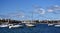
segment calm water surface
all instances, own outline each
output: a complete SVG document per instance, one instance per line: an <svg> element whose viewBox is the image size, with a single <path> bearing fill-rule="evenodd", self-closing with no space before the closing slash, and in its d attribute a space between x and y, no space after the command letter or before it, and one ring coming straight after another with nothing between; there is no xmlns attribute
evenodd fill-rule
<svg viewBox="0 0 60 33"><path fill-rule="evenodd" d="M37 24L36 27L32 27L28 28L29 27L17 28L11 28L13 29L5 28L0 28L0 33L60 33L60 28L57 28L53 26L52 27L48 27L47 24Z"/></svg>

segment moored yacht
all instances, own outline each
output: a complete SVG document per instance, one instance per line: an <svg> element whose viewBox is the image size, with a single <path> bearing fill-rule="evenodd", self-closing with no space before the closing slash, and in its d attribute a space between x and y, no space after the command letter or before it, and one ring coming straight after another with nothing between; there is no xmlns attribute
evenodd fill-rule
<svg viewBox="0 0 60 33"><path fill-rule="evenodd" d="M0 26L1 27L8 27L8 25L3 24L1 25Z"/></svg>
<svg viewBox="0 0 60 33"><path fill-rule="evenodd" d="M9 28L14 28L23 27L23 25L18 25L20 24L15 25L11 24L10 26L9 24Z"/></svg>
<svg viewBox="0 0 60 33"><path fill-rule="evenodd" d="M60 24L56 24L58 25L55 25L55 27L60 27Z"/></svg>
<svg viewBox="0 0 60 33"><path fill-rule="evenodd" d="M36 25L30 24L24 24L28 27L34 27Z"/></svg>
<svg viewBox="0 0 60 33"><path fill-rule="evenodd" d="M55 24L48 24L48 26L53 26Z"/></svg>

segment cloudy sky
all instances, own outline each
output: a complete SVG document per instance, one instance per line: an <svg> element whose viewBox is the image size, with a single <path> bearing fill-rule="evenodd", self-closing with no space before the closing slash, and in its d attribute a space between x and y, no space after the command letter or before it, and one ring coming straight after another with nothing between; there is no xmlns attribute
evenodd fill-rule
<svg viewBox="0 0 60 33"><path fill-rule="evenodd" d="M32 20L32 19L36 20L40 19L38 20L45 20L49 19L53 20L56 19L60 19L60 3L59 5L60 1L60 0L0 0L0 18L7 18L19 20L23 20L27 19Z"/></svg>

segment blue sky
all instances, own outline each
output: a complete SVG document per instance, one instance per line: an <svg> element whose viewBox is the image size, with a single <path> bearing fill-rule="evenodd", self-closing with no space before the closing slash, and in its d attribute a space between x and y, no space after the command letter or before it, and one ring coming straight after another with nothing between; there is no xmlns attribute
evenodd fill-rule
<svg viewBox="0 0 60 33"><path fill-rule="evenodd" d="M21 19L30 19L31 21L32 17L32 13L30 13L36 10L34 7L34 6L38 5L39 6L45 10L48 9L46 8L52 5L60 5L59 2L60 4L60 0L0 0L0 17L3 18L9 18L10 17L12 19L23 20ZM59 14L49 13L50 12L44 11L46 12L47 12L47 13L41 16L40 14L35 14L34 12L33 19L37 19L35 20L39 19L41 20L52 19L50 20L56 19L60 19L60 18ZM12 15L19 14L22 12L24 15L24 17L23 18L21 17L15 17L18 15L14 16L10 16Z"/></svg>

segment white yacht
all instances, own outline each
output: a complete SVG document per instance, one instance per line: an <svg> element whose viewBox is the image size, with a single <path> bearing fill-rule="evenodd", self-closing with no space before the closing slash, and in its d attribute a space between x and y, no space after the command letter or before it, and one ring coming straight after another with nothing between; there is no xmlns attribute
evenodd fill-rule
<svg viewBox="0 0 60 33"><path fill-rule="evenodd" d="M30 24L24 24L28 27L34 27L36 25Z"/></svg>
<svg viewBox="0 0 60 33"><path fill-rule="evenodd" d="M2 24L1 26L0 24L0 27L8 27L8 25L6 25Z"/></svg>
<svg viewBox="0 0 60 33"><path fill-rule="evenodd" d="M60 27L60 24L56 24L58 25L55 25L55 27Z"/></svg>
<svg viewBox="0 0 60 33"><path fill-rule="evenodd" d="M48 26L53 26L55 24L48 24Z"/></svg>
<svg viewBox="0 0 60 33"><path fill-rule="evenodd" d="M22 25L15 25L11 24L10 26L9 24L9 28L16 28L24 26Z"/></svg>

